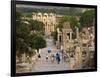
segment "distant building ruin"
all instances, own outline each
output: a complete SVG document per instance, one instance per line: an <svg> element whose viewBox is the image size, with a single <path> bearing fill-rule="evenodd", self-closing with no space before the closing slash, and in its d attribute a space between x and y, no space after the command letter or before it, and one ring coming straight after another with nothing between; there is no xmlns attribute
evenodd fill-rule
<svg viewBox="0 0 100 77"><path fill-rule="evenodd" d="M57 17L57 15L53 13L33 13L32 15L32 19L35 20L37 20L42 22L46 25L44 26L45 34L50 35L51 33L52 32L53 32L57 23L56 15Z"/></svg>

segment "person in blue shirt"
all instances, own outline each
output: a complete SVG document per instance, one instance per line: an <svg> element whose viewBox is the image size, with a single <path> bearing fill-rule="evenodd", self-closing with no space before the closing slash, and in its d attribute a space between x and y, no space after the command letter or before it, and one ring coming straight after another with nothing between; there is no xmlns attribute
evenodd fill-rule
<svg viewBox="0 0 100 77"><path fill-rule="evenodd" d="M51 49L49 47L48 52L49 53L51 53Z"/></svg>
<svg viewBox="0 0 100 77"><path fill-rule="evenodd" d="M57 51L56 56L56 60L59 65L60 62L60 55Z"/></svg>

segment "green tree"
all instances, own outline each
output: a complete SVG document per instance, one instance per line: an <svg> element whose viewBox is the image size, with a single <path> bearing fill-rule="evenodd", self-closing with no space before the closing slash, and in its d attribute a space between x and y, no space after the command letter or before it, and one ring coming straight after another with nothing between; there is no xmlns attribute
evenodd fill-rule
<svg viewBox="0 0 100 77"><path fill-rule="evenodd" d="M63 23L67 21L70 21L70 16L63 16L59 21L58 25L57 26L61 31L63 27Z"/></svg>
<svg viewBox="0 0 100 77"><path fill-rule="evenodd" d="M16 51L19 51L17 53L21 54L25 53L30 55L32 52L34 53L36 52L32 51L34 49L40 50L38 49L41 48L42 48L46 46L46 42L44 38L43 39L42 34L44 30L43 31L44 24L42 22L34 20L32 20L22 19L20 18L24 16L20 13L18 12L16 12ZM33 34L31 34L31 31L33 31ZM28 23L29 24L26 23L27 21ZM31 48L31 51L30 50Z"/></svg>
<svg viewBox="0 0 100 77"><path fill-rule="evenodd" d="M26 40L28 37L30 32L28 26L28 25L23 22L22 21L21 16L22 18L22 14L18 12L16 12L16 52L17 50L19 54L20 52L20 54L28 51L28 47L29 47L26 41Z"/></svg>
<svg viewBox="0 0 100 77"><path fill-rule="evenodd" d="M80 27L79 22L75 16L71 16L73 17L70 17L70 23L71 27L73 30L74 31L76 27Z"/></svg>
<svg viewBox="0 0 100 77"><path fill-rule="evenodd" d="M25 39L23 40L27 39L30 32L28 25L24 23L20 23L20 25L16 25L16 37L17 37L20 38L18 37Z"/></svg>
<svg viewBox="0 0 100 77"><path fill-rule="evenodd" d="M16 41L16 50L17 50L19 54L23 54L23 53L28 51L28 47L26 43L25 44L24 39L20 38L17 38Z"/></svg>
<svg viewBox="0 0 100 77"><path fill-rule="evenodd" d="M32 40L31 44L32 42L31 46L32 44L32 48L37 49L37 53L39 50L40 49L46 47L46 42L44 38L40 35L36 35Z"/></svg>
<svg viewBox="0 0 100 77"><path fill-rule="evenodd" d="M37 32L42 31L44 30L44 23L36 20L31 20L27 21L29 22L31 29L31 30L35 31L39 31Z"/></svg>
<svg viewBox="0 0 100 77"><path fill-rule="evenodd" d="M24 17L32 18L32 13L26 13L26 12L21 15Z"/></svg>
<svg viewBox="0 0 100 77"><path fill-rule="evenodd" d="M61 31L63 27L63 23L67 21L70 22L70 26L74 31L75 27L79 27L79 22L75 16L63 16L59 21L59 23L57 27L59 27L59 28Z"/></svg>
<svg viewBox="0 0 100 77"><path fill-rule="evenodd" d="M54 41L57 41L57 31L55 29L55 31L51 33L52 38L53 36Z"/></svg>
<svg viewBox="0 0 100 77"><path fill-rule="evenodd" d="M16 26L19 26L21 22L21 15L22 17L21 13L17 12L16 13Z"/></svg>
<svg viewBox="0 0 100 77"><path fill-rule="evenodd" d="M16 13L16 18L17 22L19 20L21 20L21 15L22 17L21 13L17 12Z"/></svg>
<svg viewBox="0 0 100 77"><path fill-rule="evenodd" d="M89 26L93 26L93 21L95 17L95 11L93 10L89 10L85 11L81 16L80 19L80 23L81 27Z"/></svg>

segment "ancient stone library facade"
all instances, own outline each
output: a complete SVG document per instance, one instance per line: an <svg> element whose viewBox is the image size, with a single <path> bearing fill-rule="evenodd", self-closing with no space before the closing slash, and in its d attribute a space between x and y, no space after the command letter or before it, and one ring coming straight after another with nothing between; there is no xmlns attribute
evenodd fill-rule
<svg viewBox="0 0 100 77"><path fill-rule="evenodd" d="M44 29L46 34L48 35L52 33L50 32L53 32L55 28L55 27L57 24L59 18L63 16L59 15L58 15L54 13L33 13L32 15L32 19L35 20L37 20L43 22L45 25Z"/></svg>

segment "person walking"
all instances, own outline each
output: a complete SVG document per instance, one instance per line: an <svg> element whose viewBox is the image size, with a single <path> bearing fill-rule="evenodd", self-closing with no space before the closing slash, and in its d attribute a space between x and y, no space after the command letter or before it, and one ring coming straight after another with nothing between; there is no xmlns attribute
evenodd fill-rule
<svg viewBox="0 0 100 77"><path fill-rule="evenodd" d="M54 54L51 54L51 62L54 63L55 58Z"/></svg>
<svg viewBox="0 0 100 77"><path fill-rule="evenodd" d="M57 51L56 56L56 60L59 65L60 62L60 55Z"/></svg>
<svg viewBox="0 0 100 77"><path fill-rule="evenodd" d="M41 55L39 53L38 55L38 60L42 59L41 58Z"/></svg>
<svg viewBox="0 0 100 77"><path fill-rule="evenodd" d="M51 53L51 49L49 47L48 49L48 53Z"/></svg>
<svg viewBox="0 0 100 77"><path fill-rule="evenodd" d="M66 62L67 56L68 55L64 54L64 62Z"/></svg>
<svg viewBox="0 0 100 77"><path fill-rule="evenodd" d="M38 58L41 58L41 56L42 55L38 54Z"/></svg>
<svg viewBox="0 0 100 77"><path fill-rule="evenodd" d="M48 55L46 55L46 61L48 61Z"/></svg>

